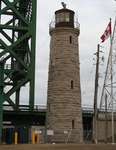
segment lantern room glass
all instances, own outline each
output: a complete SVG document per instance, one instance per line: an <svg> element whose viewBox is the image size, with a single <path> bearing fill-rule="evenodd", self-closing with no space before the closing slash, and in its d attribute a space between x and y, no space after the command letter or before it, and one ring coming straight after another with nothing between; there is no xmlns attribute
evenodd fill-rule
<svg viewBox="0 0 116 150"><path fill-rule="evenodd" d="M70 20L70 13L68 12L63 12L56 15L56 23L63 22L69 22Z"/></svg>

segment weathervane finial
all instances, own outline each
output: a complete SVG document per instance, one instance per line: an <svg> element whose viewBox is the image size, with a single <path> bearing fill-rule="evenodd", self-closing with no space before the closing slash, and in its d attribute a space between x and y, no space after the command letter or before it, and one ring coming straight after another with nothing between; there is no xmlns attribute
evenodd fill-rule
<svg viewBox="0 0 116 150"><path fill-rule="evenodd" d="M62 5L65 10L66 8L66 4L63 2L61 2Z"/></svg>

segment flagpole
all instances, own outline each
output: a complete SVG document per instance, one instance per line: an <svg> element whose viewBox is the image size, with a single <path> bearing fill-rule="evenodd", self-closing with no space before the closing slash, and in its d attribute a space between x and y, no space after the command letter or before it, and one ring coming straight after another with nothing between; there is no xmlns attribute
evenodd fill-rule
<svg viewBox="0 0 116 150"><path fill-rule="evenodd" d="M110 34L110 40L111 54L111 97L112 111L112 144L114 144L114 108L113 95L113 66L112 53L113 55L112 48L112 34ZM111 17L110 19L110 24L111 22Z"/></svg>
<svg viewBox="0 0 116 150"><path fill-rule="evenodd" d="M113 51L112 46L113 42L112 44L114 36L114 35L116 24L116 17L115 20L114 28L113 31L113 35L112 33L111 29L112 31L111 23L111 19L110 17L110 21L104 33L101 37L103 43L109 36L110 38L110 51L109 56L110 70L110 75L111 83L110 81L111 87L110 92L111 106L111 130L112 144L114 144L114 107L113 92Z"/></svg>

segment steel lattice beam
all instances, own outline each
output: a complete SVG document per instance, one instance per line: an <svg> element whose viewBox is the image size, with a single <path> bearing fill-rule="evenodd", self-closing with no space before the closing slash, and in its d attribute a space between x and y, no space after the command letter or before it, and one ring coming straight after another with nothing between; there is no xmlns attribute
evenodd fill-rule
<svg viewBox="0 0 116 150"><path fill-rule="evenodd" d="M2 108L3 103L6 102L13 107L14 111L19 109L20 99L20 92L22 87L28 83L29 83L29 103L30 111L32 111L34 107L34 98L35 76L35 58L36 36L36 0L0 0L0 63L3 63L3 69L1 66L0 70L0 74L3 76L0 75L0 85L2 85L1 81L3 81L3 83L4 87L0 86L0 90L1 91L0 96L0 114L3 111ZM2 118L1 116L0 123L1 125L2 123Z"/></svg>

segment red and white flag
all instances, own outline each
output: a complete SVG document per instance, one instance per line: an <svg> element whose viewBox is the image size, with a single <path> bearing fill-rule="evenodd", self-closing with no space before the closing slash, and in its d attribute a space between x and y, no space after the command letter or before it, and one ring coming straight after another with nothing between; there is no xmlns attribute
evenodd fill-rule
<svg viewBox="0 0 116 150"><path fill-rule="evenodd" d="M110 37L110 36L112 32L111 25L111 21L110 21L105 31L101 37L99 38L103 41L100 42L103 42Z"/></svg>

